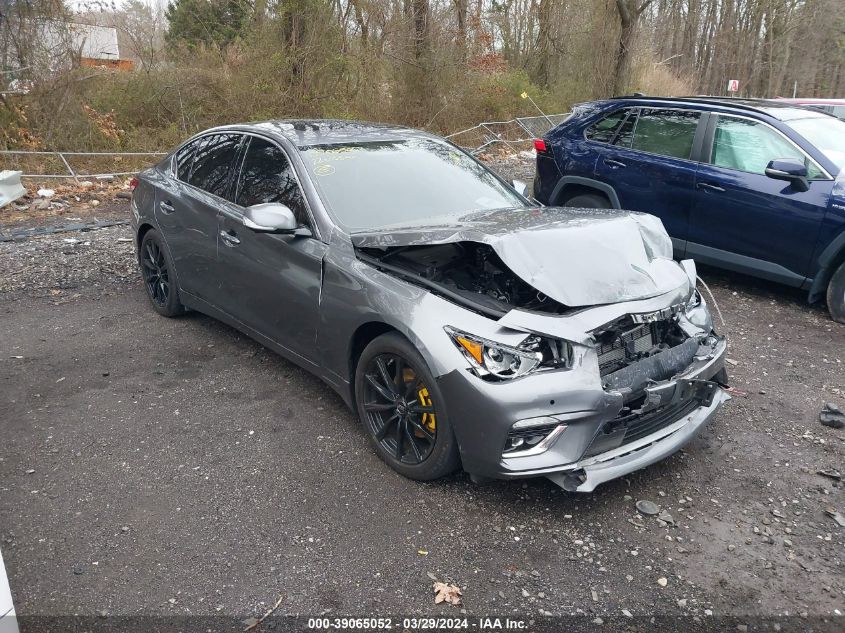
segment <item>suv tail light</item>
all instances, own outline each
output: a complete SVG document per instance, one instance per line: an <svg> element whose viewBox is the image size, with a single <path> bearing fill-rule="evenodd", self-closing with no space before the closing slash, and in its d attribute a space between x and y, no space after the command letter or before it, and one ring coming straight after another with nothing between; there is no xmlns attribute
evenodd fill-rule
<svg viewBox="0 0 845 633"><path fill-rule="evenodd" d="M130 180L129 183L129 187L130 191L134 191L138 184L139 183L138 178L133 176Z"/></svg>
<svg viewBox="0 0 845 633"><path fill-rule="evenodd" d="M535 150L539 153L546 153L549 149L546 143L543 139L536 139L533 141Z"/></svg>

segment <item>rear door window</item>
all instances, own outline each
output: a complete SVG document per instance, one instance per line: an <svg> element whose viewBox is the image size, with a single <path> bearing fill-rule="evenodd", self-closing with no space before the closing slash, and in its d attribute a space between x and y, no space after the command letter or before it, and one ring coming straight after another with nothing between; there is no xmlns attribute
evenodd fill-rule
<svg viewBox="0 0 845 633"><path fill-rule="evenodd" d="M619 110L600 120L589 127L585 132L585 138L592 141L604 143L608 143L612 142L617 132L628 114L629 110Z"/></svg>
<svg viewBox="0 0 845 633"><path fill-rule="evenodd" d="M189 183L203 190L220 197L230 199L230 188L235 159L241 138L240 134L215 134L203 137L199 140L195 153L193 168L188 179Z"/></svg>
<svg viewBox="0 0 845 633"><path fill-rule="evenodd" d="M689 159L691 154L694 139L700 117L700 112L661 109L644 109L640 114L632 136L631 147L633 149L669 157Z"/></svg>
<svg viewBox="0 0 845 633"><path fill-rule="evenodd" d="M266 203L281 203L290 208L300 225L309 225L307 207L293 168L283 150L274 143L259 137L250 137L237 185L235 203L243 207Z"/></svg>
<svg viewBox="0 0 845 633"><path fill-rule="evenodd" d="M187 144L177 151L175 158L176 172L177 179L187 182L190 174L196 147L200 141L195 141Z"/></svg>

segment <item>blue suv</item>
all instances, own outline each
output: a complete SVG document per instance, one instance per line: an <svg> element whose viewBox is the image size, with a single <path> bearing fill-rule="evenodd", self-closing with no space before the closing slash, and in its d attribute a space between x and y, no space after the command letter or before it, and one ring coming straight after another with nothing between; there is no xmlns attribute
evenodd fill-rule
<svg viewBox="0 0 845 633"><path fill-rule="evenodd" d="M533 193L541 203L560 206L621 208L651 213L660 217L673 242L676 256L764 278L808 290L810 302L825 297L833 319L845 324L845 122L818 111L771 101L700 97L692 98L623 97L577 105L568 119L535 141L538 159Z"/></svg>

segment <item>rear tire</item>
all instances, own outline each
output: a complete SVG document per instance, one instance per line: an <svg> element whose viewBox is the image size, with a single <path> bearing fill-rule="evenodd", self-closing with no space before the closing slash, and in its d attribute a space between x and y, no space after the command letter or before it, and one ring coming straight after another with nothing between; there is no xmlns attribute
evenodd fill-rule
<svg viewBox="0 0 845 633"><path fill-rule="evenodd" d="M843 262L832 276L827 289L826 299L829 311L833 320L839 323L845 324L845 262Z"/></svg>
<svg viewBox="0 0 845 633"><path fill-rule="evenodd" d="M458 447L447 414L444 400L435 380L419 352L400 334L393 332L375 338L364 350L357 364L355 375L355 395L357 412L370 441L379 457L393 469L408 478L424 481L438 479L455 471L460 463Z"/></svg>
<svg viewBox="0 0 845 633"><path fill-rule="evenodd" d="M611 204L607 198L600 194L584 193L582 194L578 194L566 200L563 205L564 207L579 208L596 208L607 209L611 208Z"/></svg>
<svg viewBox="0 0 845 633"><path fill-rule="evenodd" d="M169 254L156 230L151 229L144 234L139 248L138 257L145 288L148 297L155 311L166 317L175 317L184 313L185 309L180 300L174 269Z"/></svg>

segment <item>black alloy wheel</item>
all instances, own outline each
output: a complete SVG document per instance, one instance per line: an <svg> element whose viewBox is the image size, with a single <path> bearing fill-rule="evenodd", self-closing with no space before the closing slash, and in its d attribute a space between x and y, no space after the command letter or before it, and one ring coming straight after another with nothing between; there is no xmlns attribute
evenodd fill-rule
<svg viewBox="0 0 845 633"><path fill-rule="evenodd" d="M162 250L156 240L145 240L141 258L143 275L149 297L156 306L163 308L168 304L170 293L170 279L167 264Z"/></svg>
<svg viewBox="0 0 845 633"><path fill-rule="evenodd" d="M158 233L154 230L149 230L143 236L139 249L139 262L146 292L154 309L163 316L173 317L184 313L185 309L181 302L171 260L159 237Z"/></svg>
<svg viewBox="0 0 845 633"><path fill-rule="evenodd" d="M421 464L429 457L435 445L437 436L436 417L436 408L432 402L428 388L411 365L403 358L395 354L384 353L370 359L365 370L366 383L362 407L367 414L366 421L372 434L385 450L399 462L411 465Z"/></svg>
<svg viewBox="0 0 845 633"><path fill-rule="evenodd" d="M355 372L355 397L357 411L377 454L398 473L413 479L427 481L442 477L456 470L460 464L458 445L449 420L442 394L424 359L409 341L397 332L390 332L375 339L365 348L358 360Z"/></svg>

